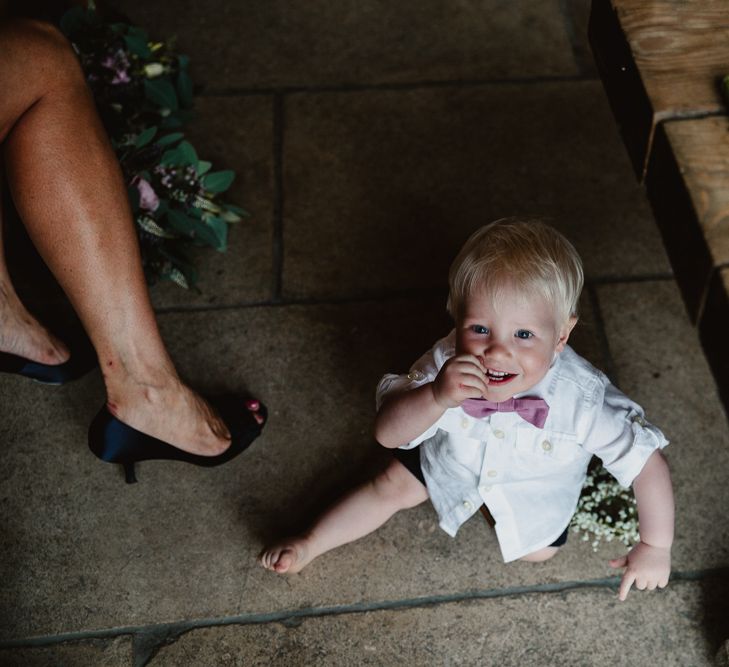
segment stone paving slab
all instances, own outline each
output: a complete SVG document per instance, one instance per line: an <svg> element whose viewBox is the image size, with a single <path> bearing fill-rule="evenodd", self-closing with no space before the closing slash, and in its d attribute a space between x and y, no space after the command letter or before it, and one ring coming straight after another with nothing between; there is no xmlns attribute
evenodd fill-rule
<svg viewBox="0 0 729 667"><path fill-rule="evenodd" d="M598 579L612 574L606 562L616 551L605 547L598 554L573 537L558 557L543 565L501 563L494 534L479 517L467 523L454 540L438 529L432 509L426 504L397 516L374 535L327 555L295 577L279 577L261 569L254 560L263 543L301 526L326 502L369 468L371 457L383 456L371 438L374 386L383 370L405 368L448 325L441 297L332 305L253 308L231 311L170 314L160 317L162 329L183 376L200 388L247 386L270 406L270 421L263 436L239 459L219 469L204 470L178 463L150 462L139 466L139 485L126 486L117 467L99 463L85 448L86 427L104 396L98 374L57 390L10 377L0 379L2 423L10 425L3 439L3 556L0 566L2 639L342 604L404 599L543 583ZM602 316L621 333L609 337L623 386L645 402L649 414L674 440L670 453L680 505L674 567L680 571L728 565L722 509L727 503L728 431L693 331L686 322L672 283L643 284L601 288ZM575 344L589 357L602 349L587 326ZM666 372L655 394L632 391L652 382L655 369L644 361L652 358ZM23 415L9 418L10 406L23 406ZM640 321L627 304L639 304Z"/></svg>
<svg viewBox="0 0 729 667"><path fill-rule="evenodd" d="M545 0L516 0L506 3L493 0L483 3L454 3L443 0L432 0L391 3L370 0L366 2L314 0L304 3L269 0L239 3L210 0L204 8L190 1L146 3L135 0L116 0L113 4L158 40L177 34L179 51L190 55L193 80L213 89L309 86L439 80L452 80L576 74L576 70L562 16L556 3Z"/></svg>
<svg viewBox="0 0 729 667"><path fill-rule="evenodd" d="M287 100L284 169L285 210L284 293L290 297L347 295L396 288L446 285L447 268L468 234L484 223L509 215L547 215L576 244L591 277L632 276L671 272L644 194L633 175L598 81L521 85L492 85L461 89L450 88L289 96Z"/></svg>
<svg viewBox="0 0 729 667"><path fill-rule="evenodd" d="M126 486L117 467L99 463L86 449L86 427L103 400L103 389L98 372L66 387L50 388L7 375L0 378L0 419L7 456L2 465L4 537L1 571L2 639L275 609L306 603L294 589L282 598L275 590L289 584L258 568L254 558L265 540L288 532L355 476L369 458L381 454L370 436L375 384L383 369L407 367L413 360L413 349L424 350L448 325L441 297L417 301L321 307L265 308L226 312L161 316L163 331L182 372L195 386L239 388L245 384L270 405L271 419L264 436L241 459L220 469L202 470L179 463L150 462L138 466L139 485ZM401 519L363 551L348 550L340 555L342 572L359 569L361 560L379 561L378 543L386 542L385 559L395 559L404 576L408 560L398 552L409 547L400 537L411 531L412 519ZM452 550L451 539L437 531L431 509L422 507L415 520L424 545L438 554ZM476 540L489 543L495 559L493 536L481 520L470 528ZM348 575L330 590L329 602L350 598ZM310 583L313 603L317 602L318 581L330 571L325 564ZM423 326L413 333L409 312L413 307L423 314ZM384 598L398 593L385 586L368 594ZM382 321L394 322L384 348ZM356 585L367 595L367 578L361 571ZM419 594L417 584L408 594Z"/></svg>
<svg viewBox="0 0 729 667"><path fill-rule="evenodd" d="M727 516L729 471L729 429L710 370L698 343L695 330L689 326L677 288L673 282L653 282L634 285L614 285L601 287L598 292L605 317L605 324L620 388L644 406L648 419L660 426L672 443L665 450L672 472L676 504L676 538L673 554L675 568L714 567L729 565L729 520Z"/></svg>
<svg viewBox="0 0 729 667"><path fill-rule="evenodd" d="M284 623L206 628L187 633L170 646L166 646L148 663L150 667L194 665L204 667L275 665L287 667L357 665L466 665L535 666L632 665L691 666L711 665L716 648L706 632L706 594L698 583L675 583L665 590L651 594L632 595L621 604L610 590L601 589L549 594L536 594L438 605L434 607L293 619Z"/></svg>
<svg viewBox="0 0 729 667"><path fill-rule="evenodd" d="M122 636L108 640L86 640L47 646L10 649L0 649L0 663L5 667L89 667L131 667L133 663L132 646L132 636Z"/></svg>
<svg viewBox="0 0 729 667"><path fill-rule="evenodd" d="M187 291L169 282L158 283L151 292L155 307L202 305L228 305L267 300L271 297L272 282L273 176L273 103L270 97L196 97L195 102L195 116L186 133L201 158L212 162L214 170L233 169L237 178L221 199L245 208L252 215L229 228L229 244L226 253L219 253L210 248L192 249L190 254L199 272L198 291Z"/></svg>

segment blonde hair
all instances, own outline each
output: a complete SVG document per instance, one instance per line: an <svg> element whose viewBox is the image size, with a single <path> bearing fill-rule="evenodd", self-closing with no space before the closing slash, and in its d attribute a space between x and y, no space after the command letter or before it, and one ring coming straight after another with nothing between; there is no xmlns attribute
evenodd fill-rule
<svg viewBox="0 0 729 667"><path fill-rule="evenodd" d="M498 299L505 288L512 287L519 292L539 295L554 306L561 321L566 322L570 316L578 317L578 303L584 280L581 259L572 244L558 231L541 221L532 219L504 218L483 227L471 235L451 265L449 273L449 294L447 306L449 312L456 320L461 315L465 299L476 292Z"/></svg>

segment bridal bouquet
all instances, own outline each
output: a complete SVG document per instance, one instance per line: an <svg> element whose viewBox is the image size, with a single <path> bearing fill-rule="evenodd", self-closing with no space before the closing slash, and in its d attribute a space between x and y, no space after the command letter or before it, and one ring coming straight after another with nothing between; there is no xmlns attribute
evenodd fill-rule
<svg viewBox="0 0 729 667"><path fill-rule="evenodd" d="M191 116L193 86L187 71L189 58L175 53L170 43L151 41L142 29L128 24L104 22L90 2L88 10L75 6L61 18L61 28L75 48L95 99L100 116L122 167L139 236L145 274L150 284L165 278L187 288L195 284L196 272L187 252L191 245L210 246L221 252L227 248L228 225L239 221L247 214L243 209L221 201L219 195L229 188L234 178L232 170L213 171L211 163L201 159L181 130Z"/></svg>

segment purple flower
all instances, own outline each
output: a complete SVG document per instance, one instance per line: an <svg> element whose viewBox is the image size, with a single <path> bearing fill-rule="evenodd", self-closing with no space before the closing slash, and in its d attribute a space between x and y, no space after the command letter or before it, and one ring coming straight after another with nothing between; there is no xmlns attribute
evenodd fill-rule
<svg viewBox="0 0 729 667"><path fill-rule="evenodd" d="M114 76L110 84L114 85L128 83L131 81L128 71L130 63L125 52L118 48L115 52L107 54L100 62L101 66L114 72Z"/></svg>
<svg viewBox="0 0 729 667"><path fill-rule="evenodd" d="M117 70L114 77L111 82L112 85L116 85L122 83L129 83L131 80L126 70Z"/></svg>
<svg viewBox="0 0 729 667"><path fill-rule="evenodd" d="M137 186L140 198L139 205L141 209L151 212L155 211L159 205L159 199L151 185L144 179L136 176L132 183Z"/></svg>

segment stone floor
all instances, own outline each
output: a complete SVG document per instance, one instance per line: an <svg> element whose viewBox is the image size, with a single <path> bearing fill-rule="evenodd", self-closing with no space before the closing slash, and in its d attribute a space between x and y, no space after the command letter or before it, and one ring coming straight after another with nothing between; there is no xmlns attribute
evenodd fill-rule
<svg viewBox="0 0 729 667"><path fill-rule="evenodd" d="M590 59L585 33L588 9L584 0L286 2L275 0L146 3L124 0L115 4L158 39L178 35L178 49L191 55L193 79L200 85L192 139L202 156L239 174L230 198L254 212L253 219L235 228L227 254L202 253L200 294L163 284L152 291L163 333L182 374L196 387L246 387L268 404L271 421L247 454L217 470L154 461L138 466L139 484L126 486L119 470L95 460L86 447L86 427L105 396L98 372L62 388L49 388L10 376L0 376L2 555L0 562L0 664L5 665L571 665L712 665L729 633L729 428L696 336L686 315L644 193L636 182ZM542 565L502 564L493 532L475 517L452 539L440 530L427 504L397 516L377 533L317 560L300 575L282 579L261 569L254 558L265 542L297 527L382 457L371 435L374 386L382 372L403 369L449 326L443 307L447 264L472 228L513 213L547 215L573 239L585 262L589 280L573 345L640 402L667 434L678 508L673 580L666 590L616 600L617 579L606 563L621 550L603 547L596 553L574 535L556 559Z"/></svg>

